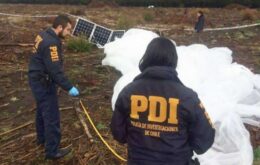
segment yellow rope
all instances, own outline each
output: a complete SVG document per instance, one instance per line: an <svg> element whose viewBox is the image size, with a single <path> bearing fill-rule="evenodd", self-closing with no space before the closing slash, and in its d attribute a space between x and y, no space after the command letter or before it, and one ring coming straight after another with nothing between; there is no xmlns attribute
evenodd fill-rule
<svg viewBox="0 0 260 165"><path fill-rule="evenodd" d="M116 153L114 149L111 147L110 146L104 139L95 126L92 120L87 111L87 110L83 104L81 100L80 99L80 103L84 111L84 112L91 124L97 134L102 141L107 147L116 157L125 162L128 161Z"/></svg>

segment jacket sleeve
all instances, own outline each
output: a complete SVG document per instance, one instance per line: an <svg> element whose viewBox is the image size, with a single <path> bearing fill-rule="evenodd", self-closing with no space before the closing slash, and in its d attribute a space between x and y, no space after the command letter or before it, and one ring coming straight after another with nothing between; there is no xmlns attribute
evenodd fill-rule
<svg viewBox="0 0 260 165"><path fill-rule="evenodd" d="M47 71L51 78L56 83L65 90L67 91L71 89L73 87L72 85L64 74L60 57L57 46L55 45L51 45L46 47L45 47L43 51L43 60L46 67Z"/></svg>
<svg viewBox="0 0 260 165"><path fill-rule="evenodd" d="M115 105L115 109L112 116L111 127L112 134L115 140L116 140L121 143L126 143L127 141L127 119L128 115L127 110L127 105L126 101L124 104L124 100L122 92L119 95Z"/></svg>
<svg viewBox="0 0 260 165"><path fill-rule="evenodd" d="M188 99L190 100L186 102L186 107L190 109L189 110L191 115L189 119L190 120L188 125L189 143L193 150L194 151L198 154L202 154L206 152L212 145L214 141L215 135L215 130L207 112L206 111L203 105L197 97L194 101L194 99Z"/></svg>

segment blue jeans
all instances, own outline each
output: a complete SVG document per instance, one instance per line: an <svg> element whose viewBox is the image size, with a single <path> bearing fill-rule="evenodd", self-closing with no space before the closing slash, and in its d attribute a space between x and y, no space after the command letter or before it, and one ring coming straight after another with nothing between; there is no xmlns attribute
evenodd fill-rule
<svg viewBox="0 0 260 165"><path fill-rule="evenodd" d="M60 115L58 105L57 88L55 83L54 82L48 83L42 82L44 81L34 80L29 77L29 84L31 88L33 94L36 101L37 108L36 113L36 126L37 138L37 142L41 144L45 144L45 152L46 156L53 156L57 153L60 142L61 137L60 128Z"/></svg>

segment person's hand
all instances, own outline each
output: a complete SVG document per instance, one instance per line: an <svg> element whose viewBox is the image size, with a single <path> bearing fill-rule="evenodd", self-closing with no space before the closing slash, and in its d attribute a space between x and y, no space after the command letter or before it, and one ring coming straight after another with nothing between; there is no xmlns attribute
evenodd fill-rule
<svg viewBox="0 0 260 165"><path fill-rule="evenodd" d="M78 96L79 94L79 92L77 88L76 87L72 87L69 91L69 95L72 96Z"/></svg>

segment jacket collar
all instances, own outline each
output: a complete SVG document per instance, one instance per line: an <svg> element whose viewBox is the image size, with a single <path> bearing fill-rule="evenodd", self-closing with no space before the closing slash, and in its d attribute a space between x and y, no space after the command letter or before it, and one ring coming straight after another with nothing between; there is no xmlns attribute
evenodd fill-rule
<svg viewBox="0 0 260 165"><path fill-rule="evenodd" d="M145 69L142 73L137 76L134 80L145 79L157 79L168 80L172 80L178 82L182 84L183 83L179 80L178 75L175 69L171 67L163 66L153 66Z"/></svg>
<svg viewBox="0 0 260 165"><path fill-rule="evenodd" d="M46 32L57 40L57 41L61 43L61 40L52 28L51 27L47 29Z"/></svg>

